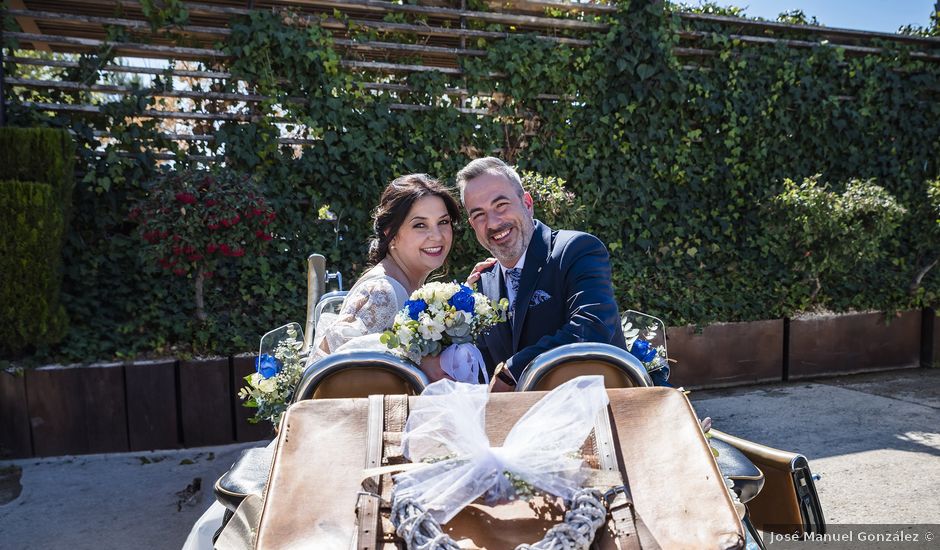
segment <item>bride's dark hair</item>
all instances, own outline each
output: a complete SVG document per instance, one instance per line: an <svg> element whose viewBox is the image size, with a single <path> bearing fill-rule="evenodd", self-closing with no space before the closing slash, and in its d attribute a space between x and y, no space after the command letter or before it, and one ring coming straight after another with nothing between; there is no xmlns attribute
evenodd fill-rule
<svg viewBox="0 0 940 550"><path fill-rule="evenodd" d="M379 203L373 214L373 227L374 233L370 243L369 254L369 261L373 266L383 260L388 253L390 243L395 238L412 206L421 198L429 196L437 196L443 201L451 219L451 224L456 227L460 213L459 205L447 187L427 174L408 174L393 180L382 193Z"/></svg>

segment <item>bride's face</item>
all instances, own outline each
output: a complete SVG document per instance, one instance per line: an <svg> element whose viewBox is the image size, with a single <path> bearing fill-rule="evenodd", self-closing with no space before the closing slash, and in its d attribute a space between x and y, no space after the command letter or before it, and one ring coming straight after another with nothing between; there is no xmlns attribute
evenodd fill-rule
<svg viewBox="0 0 940 550"><path fill-rule="evenodd" d="M442 266L451 248L453 236L450 216L443 200L436 196L426 196L417 200L412 206L398 232L391 242L394 258L408 271L428 273Z"/></svg>

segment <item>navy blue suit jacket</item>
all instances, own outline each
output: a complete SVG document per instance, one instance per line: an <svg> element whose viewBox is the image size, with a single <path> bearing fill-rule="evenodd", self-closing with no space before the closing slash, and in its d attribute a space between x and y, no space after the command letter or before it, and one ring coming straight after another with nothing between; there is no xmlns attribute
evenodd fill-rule
<svg viewBox="0 0 940 550"><path fill-rule="evenodd" d="M578 231L554 230L536 220L534 233L528 245L512 322L499 323L477 341L491 375L497 363L505 361L510 371L517 379L530 361L540 354L561 345L578 342L597 342L610 344L626 349L612 284L609 255L603 243L592 235ZM506 296L502 273L497 264L482 273L478 284L481 292L494 301Z"/></svg>

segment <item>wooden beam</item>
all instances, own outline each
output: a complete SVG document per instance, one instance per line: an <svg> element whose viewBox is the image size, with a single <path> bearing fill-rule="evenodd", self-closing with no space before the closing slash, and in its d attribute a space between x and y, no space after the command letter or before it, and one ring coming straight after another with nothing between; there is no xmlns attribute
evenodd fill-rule
<svg viewBox="0 0 940 550"><path fill-rule="evenodd" d="M570 19L511 14L497 11L489 12L431 6L424 6L405 3L399 4L386 1L370 0L282 0L285 4L328 7L337 9L348 8L356 8L379 13L406 13L458 20L462 18L472 20L518 26L540 27L554 30L561 29L600 32L610 29L607 24Z"/></svg>
<svg viewBox="0 0 940 550"><path fill-rule="evenodd" d="M189 78L218 79L231 79L231 74L227 72L213 71L204 71L175 69L171 70L155 67L145 67L125 65L107 64L98 68L103 71L121 73L144 74L162 75L168 73L173 76ZM6 60L16 64L57 67L64 68L76 68L80 65L77 61L59 60L48 60L32 58L11 57Z"/></svg>
<svg viewBox="0 0 940 550"><path fill-rule="evenodd" d="M32 42L37 40L53 44L59 44L95 48L106 46L111 47L118 51L129 52L158 53L175 57L218 58L228 57L223 52L212 49L169 46L100 40L47 34L37 35L26 33L11 32L4 35Z"/></svg>
<svg viewBox="0 0 940 550"><path fill-rule="evenodd" d="M740 26L763 30L794 32L806 33L827 36L836 36L869 41L873 39L879 39L897 42L906 42L931 47L940 47L940 38L934 37L923 37L893 33L878 32L810 25L793 24L776 22L762 21L737 17L679 12L679 16L682 20L712 22L732 26Z"/></svg>
<svg viewBox="0 0 940 550"><path fill-rule="evenodd" d="M24 9L7 9L4 13L17 17L26 17L33 19L52 21L64 21L76 23L87 23L105 26L117 26L151 32L152 28L149 22L142 20L122 18L92 16L63 12L40 11ZM226 27L194 26L184 26L180 27L169 27L165 29L159 29L160 32L167 32L177 34L207 34L219 36L226 36L231 34L231 30ZM36 31L23 31L39 33L37 26Z"/></svg>
<svg viewBox="0 0 940 550"><path fill-rule="evenodd" d="M19 86L40 89L58 89L74 91L81 91L128 95L137 92L142 92L146 95L154 97L182 98L197 100L218 100L248 102L259 102L269 99L265 96L252 94L183 90L165 90L144 88L138 89L126 86L95 84L87 84L78 82L22 79L7 77L4 82L12 86Z"/></svg>
<svg viewBox="0 0 940 550"><path fill-rule="evenodd" d="M203 113L174 111L144 110L126 118L151 118L197 120L210 120L244 122L252 121L258 117L253 115L238 113ZM94 114L102 113L101 107L96 105L78 104L59 104L25 101L20 103L25 107L42 111L63 112L72 112Z"/></svg>
<svg viewBox="0 0 940 550"><path fill-rule="evenodd" d="M744 43L757 44L782 44L788 47L798 48L831 47L839 48L848 52L869 55L883 53L883 48L832 43L825 41L811 41L736 34L724 35L731 40L737 40ZM681 38L697 39L716 34L706 31L698 31L680 30L679 34ZM933 55L922 52L912 52L909 57L927 61L936 62L940 61L940 55Z"/></svg>
<svg viewBox="0 0 940 550"><path fill-rule="evenodd" d="M19 25L23 32L39 35L41 32L34 19L26 16L16 16L15 19ZM33 49L45 52L51 52L51 49L48 43L40 42L32 42ZM8 0L8 6L14 10L25 10L25 6L22 0Z"/></svg>

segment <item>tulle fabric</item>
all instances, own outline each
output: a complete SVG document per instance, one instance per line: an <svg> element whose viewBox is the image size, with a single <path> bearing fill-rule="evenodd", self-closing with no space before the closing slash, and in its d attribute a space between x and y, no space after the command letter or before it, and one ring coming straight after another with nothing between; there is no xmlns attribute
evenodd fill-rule
<svg viewBox="0 0 940 550"><path fill-rule="evenodd" d="M510 482L503 472L511 472L542 491L567 498L584 484L586 473L580 450L598 415L609 404L602 376L581 376L561 385L536 403L513 427L502 447L491 447L485 432L485 408L489 394L486 386L442 380L428 386L414 404L410 413L402 443L405 456L413 462L434 461L426 466L395 476L395 496L414 498L440 523L446 523L464 507L482 495L492 502L511 493Z"/></svg>

